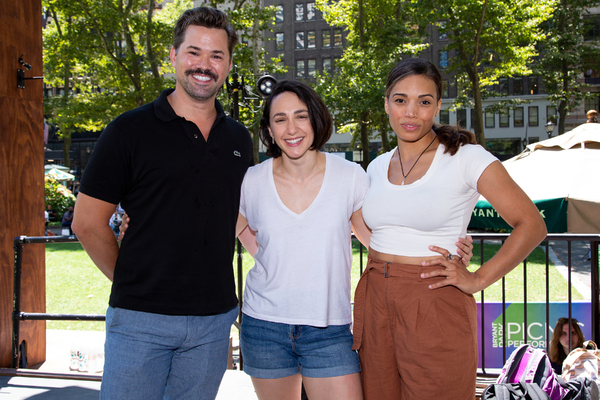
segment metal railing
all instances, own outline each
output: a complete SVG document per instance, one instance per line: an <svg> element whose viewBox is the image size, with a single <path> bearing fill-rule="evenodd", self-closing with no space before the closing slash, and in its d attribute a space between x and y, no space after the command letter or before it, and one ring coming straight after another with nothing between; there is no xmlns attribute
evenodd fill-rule
<svg viewBox="0 0 600 400"><path fill-rule="evenodd" d="M19 364L19 326L21 321L28 320L61 320L90 321L105 321L105 315L55 314L25 312L21 310L21 274L24 246L28 244L71 243L79 243L75 236L33 237L20 236L14 239L14 250L15 254L14 271L12 354L12 367L17 368ZM568 317L571 318L572 297L571 262L571 242L576 241L590 242L590 271L592 338L596 343L600 343L599 337L600 331L600 291L598 261L598 248L600 241L600 234L591 235L579 234L554 234L546 237L544 244L546 256L545 268L546 278L546 324L550 327L549 312L550 295L549 280L549 241L566 241L568 249L568 279ZM485 242L494 241L503 242L510 235L506 234L471 234L475 243L480 242L480 256L483 263ZM241 246L238 240L237 263L237 287L240 304L240 318L243 295L243 275ZM524 294L523 302L524 310L524 324L527 324L527 259L525 259L523 280ZM485 330L481 329L480 347L483 374L486 375L485 356ZM503 312L502 322L503 326L503 356L506 361L506 320ZM485 301L485 290L481 294L481 324L484 325L485 319L484 307ZM502 311L506 308L506 295L504 285L505 278L502 278ZM360 245L360 273L363 273L363 247ZM243 369L243 361L240 352L240 369ZM527 341L526 333L523 338ZM236 326L239 330L239 322Z"/></svg>

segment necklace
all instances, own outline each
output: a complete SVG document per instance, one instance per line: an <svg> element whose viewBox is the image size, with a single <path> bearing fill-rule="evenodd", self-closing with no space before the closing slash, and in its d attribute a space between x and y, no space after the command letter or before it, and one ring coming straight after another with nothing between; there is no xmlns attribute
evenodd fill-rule
<svg viewBox="0 0 600 400"><path fill-rule="evenodd" d="M401 171L403 178L401 185L404 185L405 181L405 180L417 163L421 157L433 143L437 137L438 136L434 136L433 140L430 143L423 151L419 156L415 162L406 175L404 173L402 162L399 149L399 145L397 148L398 155L401 168Z"/></svg>

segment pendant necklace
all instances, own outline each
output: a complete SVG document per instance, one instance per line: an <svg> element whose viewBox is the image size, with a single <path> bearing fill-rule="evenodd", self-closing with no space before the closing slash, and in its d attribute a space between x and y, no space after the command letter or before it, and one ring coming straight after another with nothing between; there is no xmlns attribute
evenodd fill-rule
<svg viewBox="0 0 600 400"><path fill-rule="evenodd" d="M437 137L438 136L434 136L433 140L431 142L423 151L419 156L415 162L406 175L404 173L402 162L399 149L399 145L397 148L398 155L401 168L401 171L403 178L401 185L405 185L405 180L417 163L421 157L433 143Z"/></svg>

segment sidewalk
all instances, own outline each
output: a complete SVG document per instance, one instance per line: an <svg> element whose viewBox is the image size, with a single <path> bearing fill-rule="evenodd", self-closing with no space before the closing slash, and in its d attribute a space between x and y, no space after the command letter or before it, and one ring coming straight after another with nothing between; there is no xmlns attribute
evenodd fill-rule
<svg viewBox="0 0 600 400"><path fill-rule="evenodd" d="M70 371L70 353L71 347L84 346L92 351L103 348L104 340L104 332L46 330L47 344L47 354L45 362L31 369L21 369L16 371L18 376L14 376L15 370L7 369L0 369L0 399L20 400L24 399L43 400L64 400L68 399L87 400L98 400L102 373ZM234 370L227 370L222 382L216 400L257 400L250 377L242 371Z"/></svg>
<svg viewBox="0 0 600 400"><path fill-rule="evenodd" d="M590 246L589 242L577 241L571 241L571 281L574 288L587 300L591 300L591 275ZM555 265L557 270L561 273L566 280L568 280L568 267L569 263L568 254L568 242L564 241L550 241L549 244L550 251L549 258Z"/></svg>

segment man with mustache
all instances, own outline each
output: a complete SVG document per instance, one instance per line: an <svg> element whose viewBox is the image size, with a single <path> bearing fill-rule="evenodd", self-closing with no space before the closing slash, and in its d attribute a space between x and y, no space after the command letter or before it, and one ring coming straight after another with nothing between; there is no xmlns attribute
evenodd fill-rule
<svg viewBox="0 0 600 400"><path fill-rule="evenodd" d="M232 265L241 184L246 170L253 162L251 137L244 127L226 115L216 97L232 65L232 52L239 38L223 12L207 7L199 7L185 12L176 23L170 58L176 72L176 88L163 91L154 102L123 114L108 125L100 137L83 177L74 217L73 228L83 246L99 269L113 282L106 318L105 366L100 399L215 399L227 362L230 328L238 313ZM133 220L120 248L108 224L109 218L119 202Z"/></svg>

